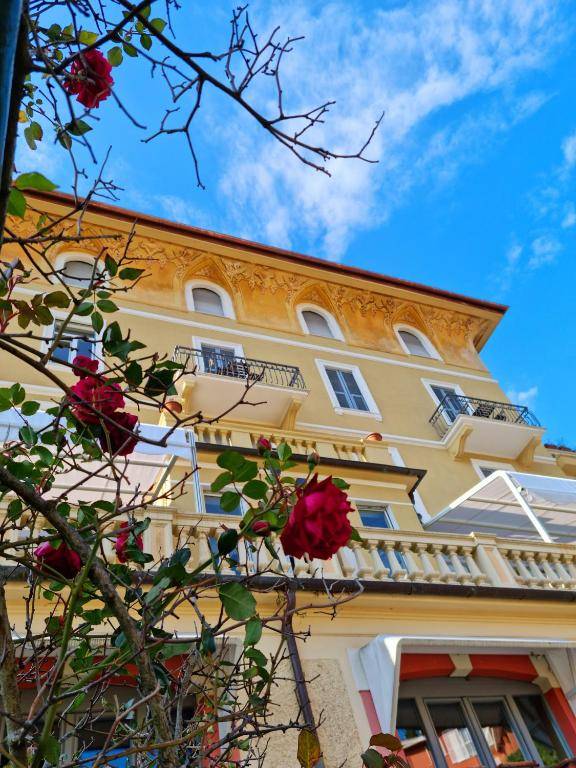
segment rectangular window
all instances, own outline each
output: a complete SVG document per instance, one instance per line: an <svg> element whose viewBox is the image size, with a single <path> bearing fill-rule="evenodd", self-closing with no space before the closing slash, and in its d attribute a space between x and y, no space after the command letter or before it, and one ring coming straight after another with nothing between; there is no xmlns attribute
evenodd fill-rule
<svg viewBox="0 0 576 768"><path fill-rule="evenodd" d="M522 748L520 740L504 701L500 699L494 700L482 700L473 702L474 710L493 758L497 766L504 764L530 761L530 754Z"/></svg>
<svg viewBox="0 0 576 768"><path fill-rule="evenodd" d="M362 411L368 411L370 410L352 371L327 367L326 372L331 386L339 404L343 408Z"/></svg>
<svg viewBox="0 0 576 768"><path fill-rule="evenodd" d="M207 514L220 515L241 515L242 513L240 502L232 511L227 511L223 510L220 504L220 495L206 492L202 495L204 496L205 510Z"/></svg>
<svg viewBox="0 0 576 768"><path fill-rule="evenodd" d="M462 402L461 397L455 389L449 387L434 385L430 386L439 403L442 406L444 418L451 424L461 413L466 412Z"/></svg>
<svg viewBox="0 0 576 768"><path fill-rule="evenodd" d="M567 756L561 741L555 729L542 697L538 695L525 695L513 697L515 702L542 762L544 766L551 766L557 764Z"/></svg>
<svg viewBox="0 0 576 768"><path fill-rule="evenodd" d="M402 743L404 754L410 768L434 768L434 761L415 701L411 699L400 699L398 703L397 721L396 721L398 737Z"/></svg>
<svg viewBox="0 0 576 768"><path fill-rule="evenodd" d="M452 768L459 766L463 768L481 768L482 762L468 726L464 712L460 703L456 702L436 702L427 704L434 726L436 735L447 764Z"/></svg>
<svg viewBox="0 0 576 768"><path fill-rule="evenodd" d="M392 528L394 527L392 523L388 507L386 506L357 504L357 509L363 526L379 528Z"/></svg>
<svg viewBox="0 0 576 768"><path fill-rule="evenodd" d="M244 361L236 356L234 348L222 347L203 343L201 346L203 368L204 372L237 378L246 378L248 374L248 370Z"/></svg>
<svg viewBox="0 0 576 768"><path fill-rule="evenodd" d="M84 325L68 323L66 328L52 354L51 359L58 362L64 362L71 363L76 355L84 355L91 358L95 358L96 335L92 328ZM62 322L55 321L52 334L47 343L50 343L59 334L62 327Z"/></svg>

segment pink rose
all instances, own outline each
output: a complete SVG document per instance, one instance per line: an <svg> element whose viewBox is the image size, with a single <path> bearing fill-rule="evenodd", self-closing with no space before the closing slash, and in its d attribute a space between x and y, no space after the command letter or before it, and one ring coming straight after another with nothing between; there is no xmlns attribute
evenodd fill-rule
<svg viewBox="0 0 576 768"><path fill-rule="evenodd" d="M316 474L306 485L297 490L298 500L290 514L288 521L280 537L284 552L288 555L301 558L306 552L310 558L328 559L350 540L352 528L347 516L352 507L346 493L335 486L330 476L319 483Z"/></svg>
<svg viewBox="0 0 576 768"><path fill-rule="evenodd" d="M95 374L98 370L99 365L98 361L84 355L77 355L72 362L72 370L74 374L81 379L88 377L90 373Z"/></svg>
<svg viewBox="0 0 576 768"><path fill-rule="evenodd" d="M267 451L270 451L272 448L271 442L267 439L263 437L260 437L257 442L257 449L260 454L262 454Z"/></svg>
<svg viewBox="0 0 576 768"><path fill-rule="evenodd" d="M138 421L137 416L126 412L113 413L114 424L104 423L105 434L101 435L100 440L100 444L103 451L110 451L113 455L126 456L133 452L139 438L134 433L134 429ZM128 433L123 430L130 430Z"/></svg>
<svg viewBox="0 0 576 768"><path fill-rule="evenodd" d="M67 579L73 579L81 569L82 565L80 557L74 550L70 549L65 542L61 542L57 549L52 542L48 541L40 544L36 549L34 553L34 557L38 563L46 568L46 572L48 576L54 577L54 574L58 574Z"/></svg>
<svg viewBox="0 0 576 768"><path fill-rule="evenodd" d="M253 533L258 535L265 536L269 534L271 529L270 524L266 521L260 520L253 523L252 528Z"/></svg>
<svg viewBox="0 0 576 768"><path fill-rule="evenodd" d="M130 559L127 550L130 537L133 536L133 543L140 551L144 550L143 538L141 534L134 536L131 531L129 523L123 521L120 525L121 530L115 541L115 551L119 562L124 563Z"/></svg>
<svg viewBox="0 0 576 768"><path fill-rule="evenodd" d="M119 384L103 382L87 375L70 388L73 393L72 412L79 421L88 424L97 424L100 419L99 413L95 413L86 406L88 404L98 411L107 416L124 407L125 403Z"/></svg>
<svg viewBox="0 0 576 768"><path fill-rule="evenodd" d="M114 81L110 73L112 68L108 61L99 50L93 49L79 54L72 63L70 70L70 76L65 79L63 87L68 94L76 96L79 103L88 108L98 107L101 101L107 99L111 92Z"/></svg>

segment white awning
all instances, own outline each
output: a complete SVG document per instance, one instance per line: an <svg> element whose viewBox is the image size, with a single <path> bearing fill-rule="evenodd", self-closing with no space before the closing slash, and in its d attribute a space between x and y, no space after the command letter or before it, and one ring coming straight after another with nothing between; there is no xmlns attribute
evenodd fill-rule
<svg viewBox="0 0 576 768"><path fill-rule="evenodd" d="M454 501L444 510L424 524L428 531L462 534L478 533L515 539L534 539L549 542L576 542L576 480L498 470L480 482Z"/></svg>

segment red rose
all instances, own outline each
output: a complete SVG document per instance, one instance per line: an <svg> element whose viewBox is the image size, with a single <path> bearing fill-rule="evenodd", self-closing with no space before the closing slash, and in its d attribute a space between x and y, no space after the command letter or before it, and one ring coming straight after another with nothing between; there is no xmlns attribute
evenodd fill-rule
<svg viewBox="0 0 576 768"><path fill-rule="evenodd" d="M266 451L270 451L272 448L271 442L267 439L263 437L260 437L257 442L257 448L259 453L262 454Z"/></svg>
<svg viewBox="0 0 576 768"><path fill-rule="evenodd" d="M88 371L93 374L97 372L99 365L98 361L84 355L77 355L72 362L72 370L74 374L81 379L88 377L90 374L84 371ZM78 370L83 369L85 370Z"/></svg>
<svg viewBox="0 0 576 768"><path fill-rule="evenodd" d="M253 533L258 535L265 536L270 532L271 528L269 522L262 520L260 520L253 523L252 528Z"/></svg>
<svg viewBox="0 0 576 768"><path fill-rule="evenodd" d="M138 437L134 433L134 428L138 421L137 416L126 412L113 413L114 424L104 423L105 434L100 437L100 442L101 448L105 451L109 450L112 454L120 456L126 456L132 453L138 441ZM130 430L129 434L123 430Z"/></svg>
<svg viewBox="0 0 576 768"><path fill-rule="evenodd" d="M124 400L119 384L103 382L87 375L70 388L75 396L72 405L72 412L79 421L88 424L98 423L100 419L99 414L87 408L86 404L92 405L95 409L108 416L125 406Z"/></svg>
<svg viewBox="0 0 576 768"><path fill-rule="evenodd" d="M352 534L352 528L347 516L352 508L347 495L333 484L331 476L319 482L315 474L308 484L297 491L298 500L280 537L284 552L288 555L301 558L306 552L310 558L328 559L347 544Z"/></svg>
<svg viewBox="0 0 576 768"><path fill-rule="evenodd" d="M47 575L53 576L54 572L59 574L66 579L73 579L81 569L82 565L80 557L74 550L70 549L66 543L61 542L58 548L55 548L52 542L47 541L39 545L34 552L34 557L39 564L46 567Z"/></svg>
<svg viewBox="0 0 576 768"><path fill-rule="evenodd" d="M133 543L140 551L144 550L143 538L141 534L135 536L131 533L129 523L123 521L120 525L121 531L118 535L115 541L115 552L120 563L125 563L130 559L128 554L126 551L130 537L133 536Z"/></svg>
<svg viewBox="0 0 576 768"><path fill-rule="evenodd" d="M79 54L72 63L70 70L70 76L64 82L64 88L68 94L77 96L78 102L89 109L97 106L110 95L114 81L110 73L112 68L108 61L99 50L93 49Z"/></svg>

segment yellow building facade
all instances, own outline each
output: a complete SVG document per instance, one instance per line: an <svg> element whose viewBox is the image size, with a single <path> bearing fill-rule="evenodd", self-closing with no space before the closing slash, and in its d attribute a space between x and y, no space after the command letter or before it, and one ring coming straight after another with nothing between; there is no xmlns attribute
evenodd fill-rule
<svg viewBox="0 0 576 768"><path fill-rule="evenodd" d="M363 593L340 607L336 620L317 611L296 618L300 628L311 627L311 637L298 648L308 686L308 717L316 723L326 767L357 766L372 732L397 730L404 744L404 754L412 768L488 768L509 763L556 765L576 754L576 614L576 552L570 516L576 495L576 453L543 445L544 426L526 407L511 403L481 359L481 352L505 314L506 307L94 203L85 215L83 234L95 237L71 248L62 243L53 253L54 264L73 280L81 277L99 251L101 235L126 236L137 222L131 250L150 274L122 299L115 319L155 351L186 364L191 373L179 380L175 407L184 415L200 412L209 420L194 432L200 483L188 482L188 493L171 505L150 505L146 546L156 557L169 555L181 530L193 528L199 560L222 522L231 523L208 486L219 472L215 459L225 445L254 455L259 437L288 442L303 469L310 451L320 454L320 474L335 474L350 483L354 523L363 538L324 564L304 560L284 563L298 581L296 599L305 605L321 587L320 577L336 589L361 585ZM41 375L12 360L6 381L18 381L46 407L58 393ZM294 735L277 738L269 764L294 763ZM293 681L287 680L277 692L279 709L290 714L299 709ZM63 196L33 197L33 205L51 213L64 212L71 203ZM171 424L170 413L140 412L143 424ZM173 481L189 466L181 454L168 470ZM72 377L57 360L50 364L65 379ZM66 358L79 350L77 342L61 351ZM110 252L124 247L120 240L107 243ZM17 582L9 587L16 606L19 588ZM79 324L74 333L93 333ZM227 412L242 396L247 402ZM97 349L97 337L85 342Z"/></svg>

